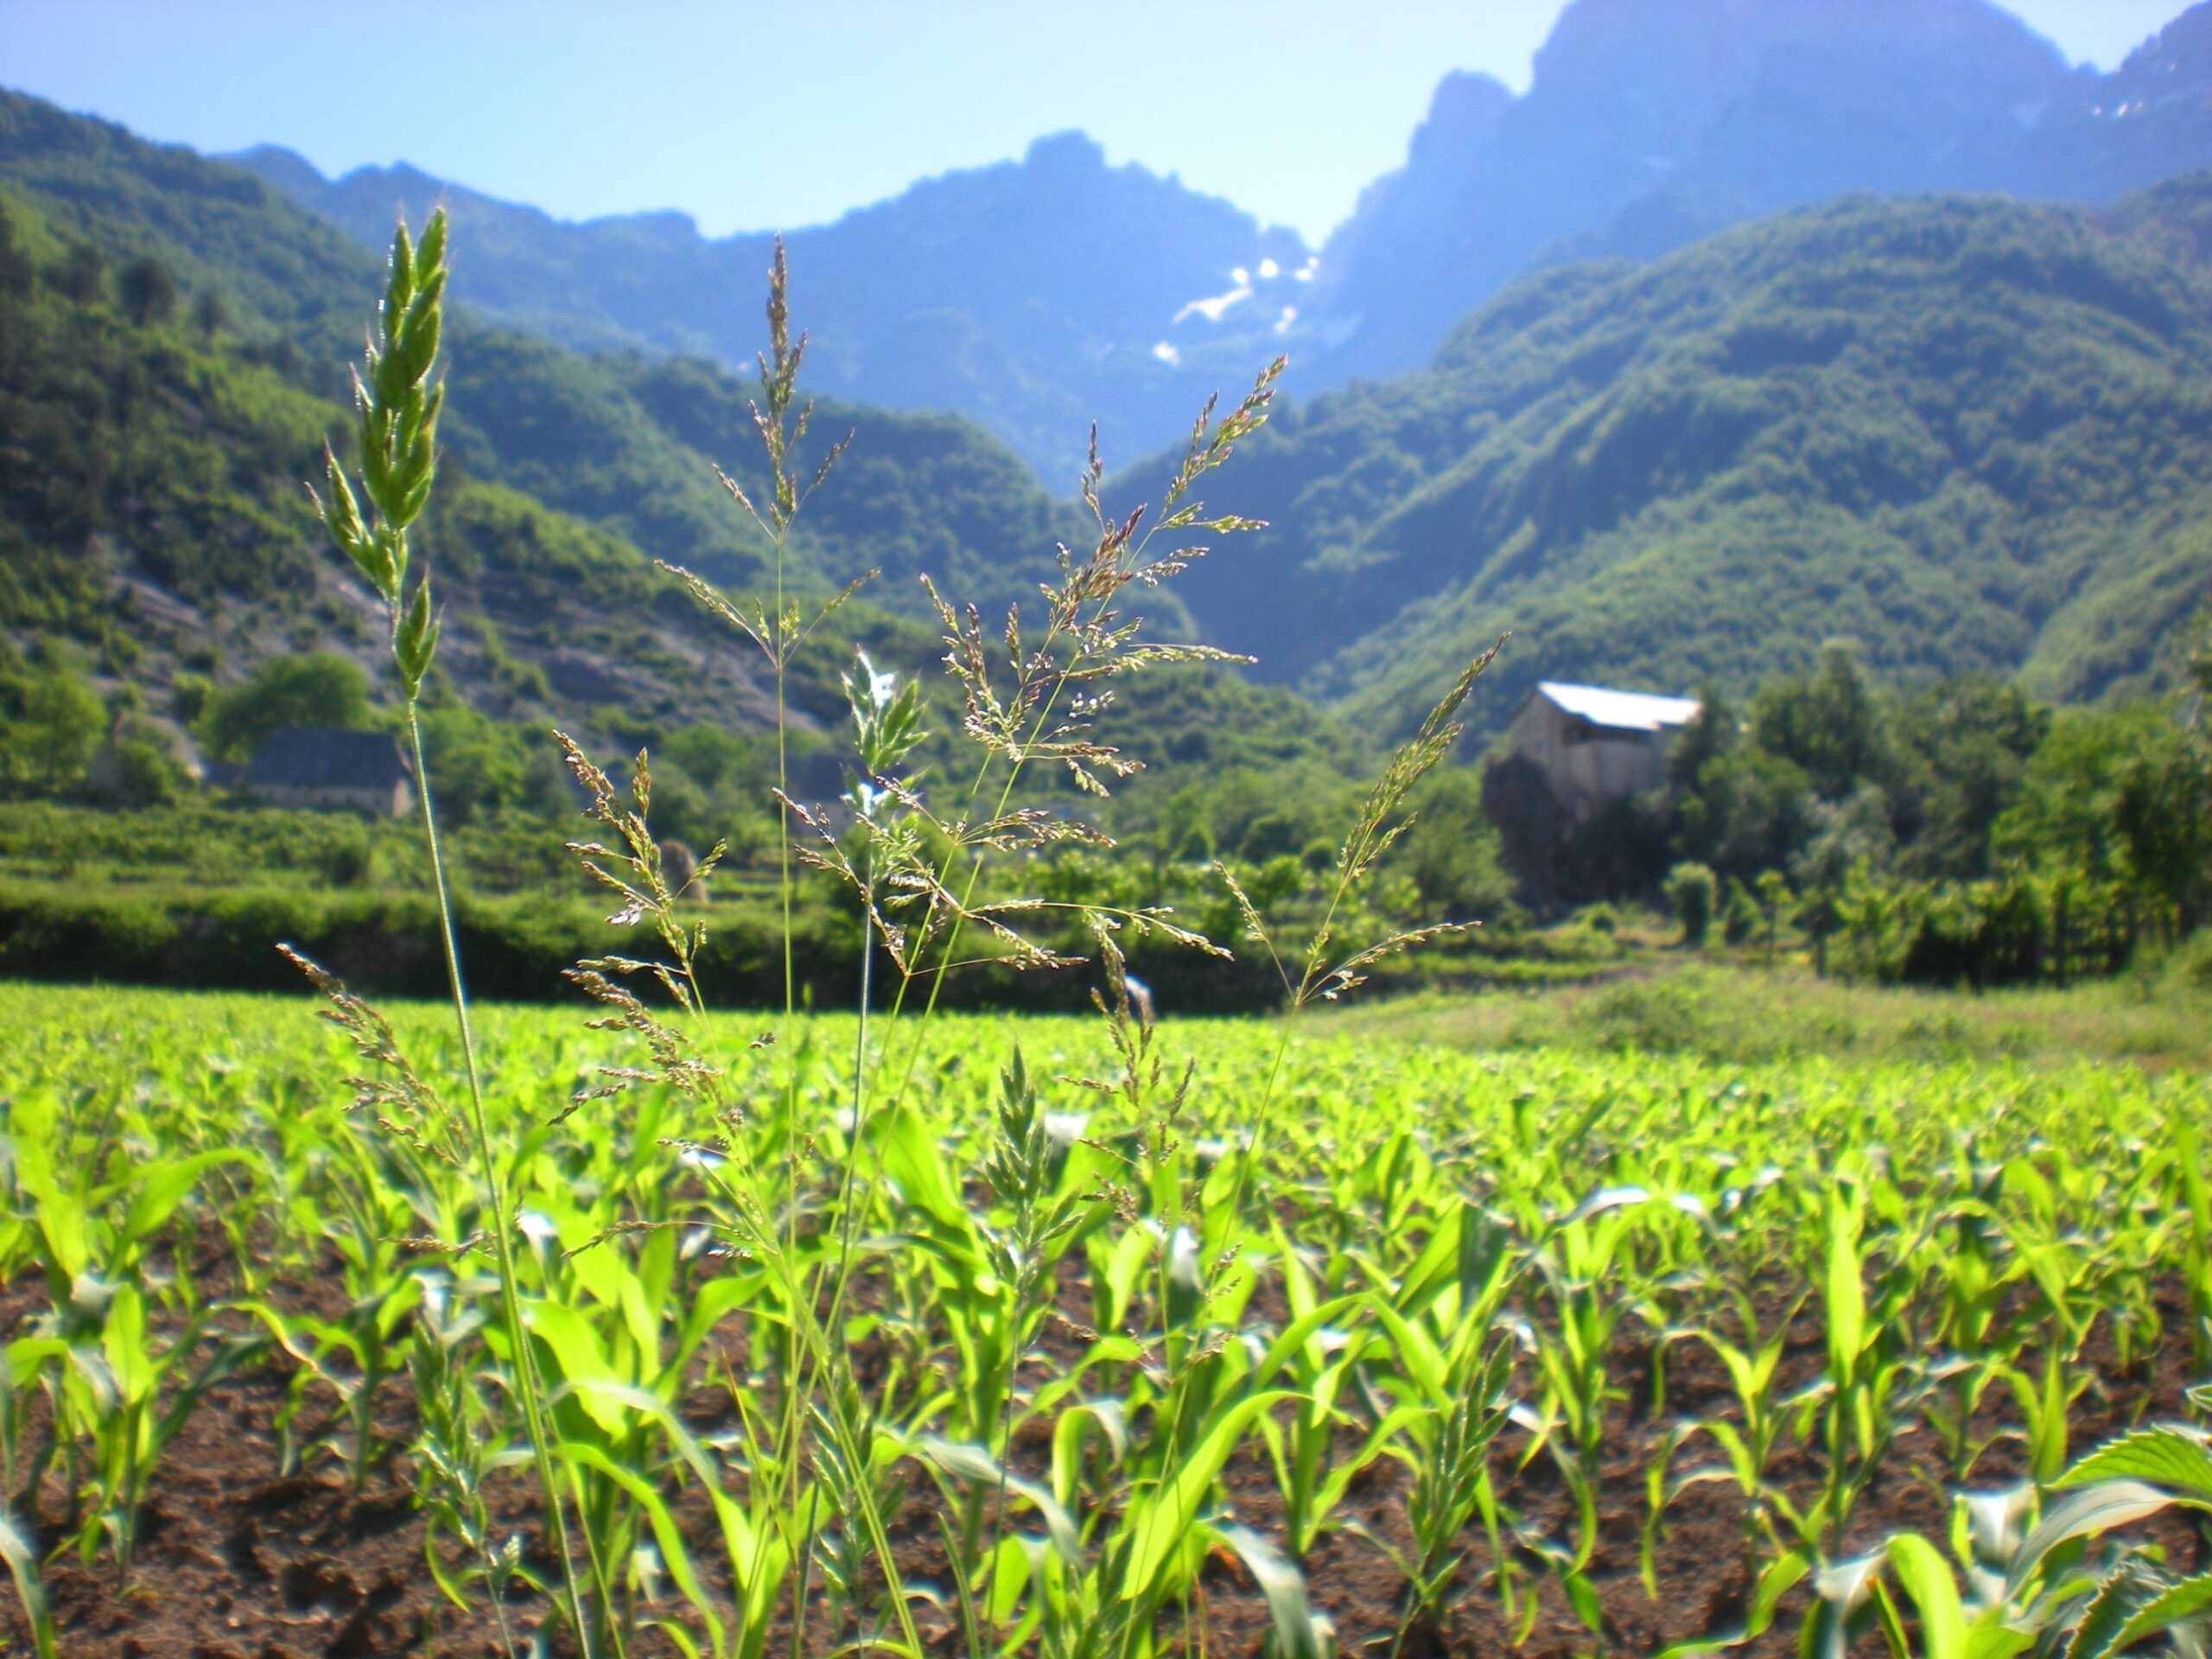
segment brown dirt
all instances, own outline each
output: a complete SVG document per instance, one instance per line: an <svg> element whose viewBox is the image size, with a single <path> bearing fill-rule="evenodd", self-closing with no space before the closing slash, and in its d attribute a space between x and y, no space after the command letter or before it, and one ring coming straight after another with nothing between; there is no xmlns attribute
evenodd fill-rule
<svg viewBox="0 0 2212 1659"><path fill-rule="evenodd" d="M118 1586L106 1554L88 1570L68 1551L47 1565L46 1582L64 1655L131 1659L372 1659L417 1652L473 1659L499 1650L489 1611L453 1609L424 1569L423 1518L414 1511L404 1457L372 1478L357 1501L329 1462L283 1473L274 1420L286 1396L289 1372L273 1362L213 1389L165 1452L143 1512L139 1553L127 1583ZM1611 1373L1635 1397L1610 1414L1599 1510L1600 1541L1588 1573L1603 1607L1603 1630L1590 1632L1533 1561L1518 1583L1538 1601L1528 1641L1516 1650L1493 1584L1488 1545L1471 1529L1463 1592L1443 1630L1415 1631L1408 1659L1520 1654L1547 1659L1586 1653L1649 1654L1670 1642L1738 1627L1750 1586L1740 1560L1738 1497L1726 1482L1694 1486L1670 1508L1655 1559L1658 1598L1647 1596L1638 1571L1646 1466L1668 1425L1683 1416L1727 1412L1726 1374L1699 1344L1676 1344L1667 1357L1665 1412L1649 1411L1649 1344L1637 1334L1617 1344ZM1336 1531L1325 1535L1306 1563L1313 1603L1335 1622L1340 1651L1352 1655L1396 1628L1400 1578L1373 1545ZM2101 1328L2085 1356L2097 1380L2075 1415L2075 1451L2146 1418L2178 1414L2190 1378L2179 1342L2126 1374ZM1948 1508L1932 1435L1924 1427L1901 1435L1847 1541L1856 1550L1900 1528L1942 1535ZM1208 1563L1188 1611L1190 1642L1224 1655L1257 1654L1268 1629L1265 1605L1242 1566L1224 1554ZM944 1588L944 1609L918 1602L917 1621L933 1650L956 1652L959 1637L936 1529L934 1488L917 1475L893 1528L904 1577ZM1566 1536L1573 1505L1548 1457L1520 1464L1528 1437L1512 1429L1500 1442L1501 1496L1534 1532ZM1406 1477L1386 1459L1353 1486L1338 1516L1402 1542ZM1280 1521L1271 1473L1255 1441L1230 1465L1224 1482L1240 1519L1266 1532ZM1797 1384L1818 1371L1821 1332L1808 1313L1793 1325L1784 1380ZM1757 1659L1784 1659L1809 1596L1801 1585L1767 1637L1743 1650ZM1972 1484L1999 1487L2020 1477L2018 1445L2000 1440L1979 1461ZM492 1493L504 1527L537 1536L524 1485L512 1478ZM1779 1462L1781 1484L1802 1502L1819 1487L1818 1454L1790 1451ZM0 1294L0 1329L44 1305L44 1287L30 1283ZM28 1638L12 1596L0 1585L0 1651L15 1652ZM403 1379L387 1386L383 1427L404 1437L410 1411ZM2177 1522L2163 1535L2178 1564L2195 1560L2198 1541ZM2178 1287L2160 1290L2170 1332L2184 1329ZM333 1279L297 1294L325 1306L342 1299ZM1163 1629L1166 1647L1181 1647L1185 1613L1176 1609ZM2009 1402L1992 1392L1983 1426L1993 1432ZM524 1602L513 1609L518 1629L533 1628L538 1610ZM672 1650L651 1636L632 1647L640 1658ZM715 1409L703 1392L685 1414L704 1421ZM1024 1461L1043 1453L1033 1437L1019 1450ZM682 1518L702 1522L696 1497ZM1710 1457L1678 1457L1676 1471Z"/></svg>

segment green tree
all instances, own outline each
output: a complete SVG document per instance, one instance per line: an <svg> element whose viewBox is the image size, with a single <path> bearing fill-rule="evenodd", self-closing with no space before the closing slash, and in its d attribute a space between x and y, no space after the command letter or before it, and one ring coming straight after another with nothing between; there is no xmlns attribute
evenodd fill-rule
<svg viewBox="0 0 2212 1659"><path fill-rule="evenodd" d="M1997 820L2018 797L2031 758L2050 728L2050 713L2031 704L2019 688L1980 673L1951 677L1901 706L1893 725L1893 748L1897 773L1892 823L1903 852L1898 864L1905 874L1962 880L1980 879L1991 873L1991 833Z"/></svg>
<svg viewBox="0 0 2212 1659"><path fill-rule="evenodd" d="M70 655L48 646L30 672L0 686L0 705L6 712L0 722L0 774L11 791L49 795L63 792L80 781L107 722L104 705Z"/></svg>
<svg viewBox="0 0 2212 1659"><path fill-rule="evenodd" d="M73 245L60 264L53 270L48 279L51 287L62 296L80 304L91 303L102 296L105 280L105 263L99 250L87 244Z"/></svg>
<svg viewBox="0 0 2212 1659"><path fill-rule="evenodd" d="M1779 870L1769 869L1760 873L1756 884L1757 895L1765 919L1767 962L1771 964L1775 958L1781 915L1792 896L1787 879Z"/></svg>
<svg viewBox="0 0 2212 1659"><path fill-rule="evenodd" d="M1436 770L1422 785L1408 805L1415 816L1413 827L1405 838L1401 859L1419 893L1423 919L1470 920L1496 918L1512 902L1513 881L1503 863L1501 836L1483 810L1480 779L1471 768L1455 766Z"/></svg>
<svg viewBox="0 0 2212 1659"><path fill-rule="evenodd" d="M244 759L276 731L295 725L357 729L370 724L369 683L365 671L349 658L319 652L267 658L256 665L243 682L215 691L208 699L200 732L211 752L226 759Z"/></svg>
<svg viewBox="0 0 2212 1659"><path fill-rule="evenodd" d="M1664 891L1669 906L1683 930L1682 944L1691 947L1702 947L1713 918L1719 889L1718 880L1711 868L1702 863L1686 861L1675 865L1665 880Z"/></svg>
<svg viewBox="0 0 2212 1659"><path fill-rule="evenodd" d="M118 276L118 295L125 315L141 327L165 323L174 314L180 296L176 283L164 264L151 257L140 257L123 266Z"/></svg>
<svg viewBox="0 0 2212 1659"><path fill-rule="evenodd" d="M1720 873L1740 880L1784 864L1806 843L1814 825L1814 797L1806 772L1796 763L1755 743L1745 743L1716 754L1702 767L1692 789L1672 800L1674 850L1679 857L1707 863Z"/></svg>
<svg viewBox="0 0 2212 1659"><path fill-rule="evenodd" d="M437 702L422 715L425 755L440 817L456 825L466 824L523 802L530 783L530 744L524 728L500 723L474 710L445 687ZM656 804L661 792L656 778Z"/></svg>
<svg viewBox="0 0 2212 1659"><path fill-rule="evenodd" d="M2195 929L2212 912L2212 749L2197 733L2171 725L2158 734L2159 741L2135 752L2123 767L2114 803L2114 823L2122 848L2143 896L2154 909L2170 938Z"/></svg>
<svg viewBox="0 0 2212 1659"><path fill-rule="evenodd" d="M166 734L159 727L135 713L117 720L110 733L113 760L112 786L121 804L136 808L165 805L175 802L184 793L185 781Z"/></svg>
<svg viewBox="0 0 2212 1659"><path fill-rule="evenodd" d="M1723 936L1726 943L1732 946L1743 944L1754 936L1763 923L1758 901L1741 880L1731 880L1727 885L1727 897L1722 913Z"/></svg>
<svg viewBox="0 0 2212 1659"><path fill-rule="evenodd" d="M2132 759L2156 746L2167 722L2161 710L2148 703L2114 708L2065 710L2057 715L2024 771L2018 798L1993 826L1993 852L2004 863L2100 887L2120 887L2131 880L2132 868L2118 822L2120 792Z"/></svg>
<svg viewBox="0 0 2212 1659"><path fill-rule="evenodd" d="M0 293L11 296L23 296L30 291L35 274L35 265L18 243L12 219L0 207Z"/></svg>
<svg viewBox="0 0 2212 1659"><path fill-rule="evenodd" d="M1860 779L1881 776L1886 758L1878 709L1852 651L1840 644L1826 646L1813 673L1769 682L1754 698L1751 724L1752 741L1768 753L1789 760L1803 772L1815 793L1825 801L1845 797Z"/></svg>
<svg viewBox="0 0 2212 1659"><path fill-rule="evenodd" d="M1694 791L1700 774L1713 760L1736 747L1739 735L1734 715L1723 688L1709 682L1699 692L1699 711L1683 728L1667 753L1668 787L1680 795Z"/></svg>

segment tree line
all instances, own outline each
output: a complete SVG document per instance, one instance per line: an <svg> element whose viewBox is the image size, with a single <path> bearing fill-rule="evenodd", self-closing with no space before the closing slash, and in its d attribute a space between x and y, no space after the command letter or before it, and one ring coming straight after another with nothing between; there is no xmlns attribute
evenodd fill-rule
<svg viewBox="0 0 2212 1659"><path fill-rule="evenodd" d="M2037 705L2016 685L1983 673L1955 676L1904 695L1873 684L1848 646L1830 645L1808 671L1769 680L1742 704L1713 686L1669 752L1664 785L1579 825L1536 822L1507 797L1510 763L1492 763L1485 791L1517 876L1556 903L1629 895L1664 896L1694 943L1719 925L1735 941L1789 926L1803 933L1821 969L1892 982L1998 984L2057 981L2117 969L2145 939L2169 944L2212 919L2212 739L2203 709L2212 682L2212 626L2200 620L2176 695L2062 709Z"/></svg>

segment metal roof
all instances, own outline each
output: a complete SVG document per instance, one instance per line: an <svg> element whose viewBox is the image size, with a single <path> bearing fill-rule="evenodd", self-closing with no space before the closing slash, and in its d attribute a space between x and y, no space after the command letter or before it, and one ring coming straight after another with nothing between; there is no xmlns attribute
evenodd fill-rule
<svg viewBox="0 0 2212 1659"><path fill-rule="evenodd" d="M1650 732L1682 726L1696 716L1701 705L1697 699L1660 696L1565 683L1539 682L1537 692L1565 711L1578 715L1595 726L1611 729Z"/></svg>

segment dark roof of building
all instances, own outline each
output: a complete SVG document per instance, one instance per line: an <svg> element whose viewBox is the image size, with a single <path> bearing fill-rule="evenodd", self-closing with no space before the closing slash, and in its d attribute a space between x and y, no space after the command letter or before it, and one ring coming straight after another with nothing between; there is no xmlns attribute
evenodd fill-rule
<svg viewBox="0 0 2212 1659"><path fill-rule="evenodd" d="M275 733L256 751L247 766L244 780L247 786L336 789L386 790L411 777L411 771L395 738L387 733L289 726Z"/></svg>

